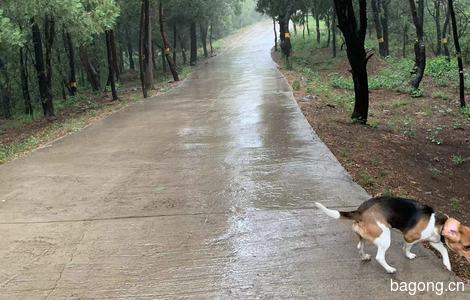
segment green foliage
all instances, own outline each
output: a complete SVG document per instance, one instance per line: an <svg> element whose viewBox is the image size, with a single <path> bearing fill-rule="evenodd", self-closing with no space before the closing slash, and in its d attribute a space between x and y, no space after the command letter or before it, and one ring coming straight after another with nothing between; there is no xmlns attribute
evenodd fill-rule
<svg viewBox="0 0 470 300"><path fill-rule="evenodd" d="M353 79L343 77L343 76L337 73L333 73L329 75L331 85L335 88L342 89L350 90L354 90L354 84L352 80Z"/></svg>
<svg viewBox="0 0 470 300"><path fill-rule="evenodd" d="M294 91L296 91L300 90L301 86L300 81L296 80L294 80L293 84L292 82L292 87Z"/></svg>
<svg viewBox="0 0 470 300"><path fill-rule="evenodd" d="M376 89L385 89L401 91L409 89L410 70L412 69L413 65L413 61L406 59L398 59L391 57L387 57L386 61L388 65L379 72L378 74L370 76L369 81L369 88L373 90Z"/></svg>
<svg viewBox="0 0 470 300"><path fill-rule="evenodd" d="M459 200L460 199L455 198L451 198L450 201L451 206L452 210L456 211L460 211L461 209L461 204Z"/></svg>
<svg viewBox="0 0 470 300"><path fill-rule="evenodd" d="M335 103L339 106L345 109L346 111L351 112L353 111L355 102L355 98L354 95L346 94L345 95L341 95L334 98Z"/></svg>
<svg viewBox="0 0 470 300"><path fill-rule="evenodd" d="M412 89L409 94L413 98L418 98L423 96L423 92L422 89L418 88L416 89Z"/></svg>
<svg viewBox="0 0 470 300"><path fill-rule="evenodd" d="M433 99L434 98L440 98L444 100L449 100L450 98L449 94L444 91L438 91L432 94Z"/></svg>
<svg viewBox="0 0 470 300"><path fill-rule="evenodd" d="M458 84L458 75L459 77L457 62L456 58L449 61L444 57L441 56L437 57L428 59L426 67L425 74L431 77L435 83L439 86L443 86L443 87L452 85L455 86Z"/></svg>
<svg viewBox="0 0 470 300"><path fill-rule="evenodd" d="M467 117L470 118L470 105L466 105L465 107L461 108L462 113Z"/></svg>
<svg viewBox="0 0 470 300"><path fill-rule="evenodd" d="M440 133L445 129L442 127L435 127L437 128L430 129L428 130L429 134L429 137L428 137L431 142L437 145L442 145L444 141L443 140L440 136Z"/></svg>
<svg viewBox="0 0 470 300"><path fill-rule="evenodd" d="M407 136L408 137L413 137L416 135L416 131L414 127L414 120L412 117L408 116L406 116L403 121L403 135Z"/></svg>
<svg viewBox="0 0 470 300"><path fill-rule="evenodd" d="M431 177L433 178L437 178L442 175L442 171L441 171L435 167L432 167L429 169L431 173Z"/></svg>
<svg viewBox="0 0 470 300"><path fill-rule="evenodd" d="M452 158L452 163L457 166L463 165L464 164L468 162L470 162L470 157L463 157L460 155L453 155Z"/></svg>
<svg viewBox="0 0 470 300"><path fill-rule="evenodd" d="M368 172L364 171L359 174L359 183L362 187L363 186L369 187L374 185L374 181L373 178Z"/></svg>
<svg viewBox="0 0 470 300"><path fill-rule="evenodd" d="M13 157L20 153L31 150L39 145L40 141L37 137L33 136L32 136L19 143L6 146L0 147L0 164L3 163Z"/></svg>
<svg viewBox="0 0 470 300"><path fill-rule="evenodd" d="M6 17L2 9L0 9L0 48L3 46L22 46L24 42L24 38L23 34L17 26L13 24L10 18Z"/></svg>

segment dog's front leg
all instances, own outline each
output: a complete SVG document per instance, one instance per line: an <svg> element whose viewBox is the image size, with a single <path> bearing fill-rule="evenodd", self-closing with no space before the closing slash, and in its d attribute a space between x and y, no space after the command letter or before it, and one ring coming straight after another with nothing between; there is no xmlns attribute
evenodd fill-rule
<svg viewBox="0 0 470 300"><path fill-rule="evenodd" d="M448 252L442 242L430 242L430 245L440 253L442 257L443 261L443 263L448 270L451 271L452 271L452 269L450 263Z"/></svg>

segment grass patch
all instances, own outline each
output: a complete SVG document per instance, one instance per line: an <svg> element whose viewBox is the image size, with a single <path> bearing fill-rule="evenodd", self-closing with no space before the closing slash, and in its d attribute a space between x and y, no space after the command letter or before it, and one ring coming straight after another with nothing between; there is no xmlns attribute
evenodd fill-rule
<svg viewBox="0 0 470 300"><path fill-rule="evenodd" d="M292 88L295 92L296 91L300 90L301 86L300 81L298 80L294 80L292 84Z"/></svg>
<svg viewBox="0 0 470 300"><path fill-rule="evenodd" d="M445 129L442 127L436 127L432 129L428 129L429 134L428 139L433 143L437 145L442 145L444 141L443 140L440 136L440 133Z"/></svg>
<svg viewBox="0 0 470 300"><path fill-rule="evenodd" d="M457 211L459 211L461 208L461 204L459 200L460 199L455 198L451 198L453 199L450 199L450 203L452 210Z"/></svg>
<svg viewBox="0 0 470 300"><path fill-rule="evenodd" d="M337 73L331 73L333 74L329 74L329 80L332 87L339 89L354 90L354 86L353 82L351 78L346 78L343 76Z"/></svg>
<svg viewBox="0 0 470 300"><path fill-rule="evenodd" d="M470 161L470 157L463 157L460 155L453 155L452 158L452 163L457 166L463 165L464 164Z"/></svg>
<svg viewBox="0 0 470 300"><path fill-rule="evenodd" d="M416 132L414 124L414 120L413 118L409 116L405 116L404 120L403 121L403 127L402 131L403 135L407 136L408 137L412 137L416 136Z"/></svg>
<svg viewBox="0 0 470 300"><path fill-rule="evenodd" d="M448 101L450 99L450 95L444 91L438 91L432 94L433 99L434 98L438 98Z"/></svg>
<svg viewBox="0 0 470 300"><path fill-rule="evenodd" d="M30 136L25 140L21 142L14 144L6 146L0 147L0 164L4 163L5 162L19 154L24 152L29 151L35 148L39 145L41 141L38 137L34 136Z"/></svg>
<svg viewBox="0 0 470 300"><path fill-rule="evenodd" d="M437 178L442 175L442 171L441 171L438 169L434 167L432 167L428 170L431 172L431 177L436 179Z"/></svg>
<svg viewBox="0 0 470 300"><path fill-rule="evenodd" d="M465 116L469 118L470 118L470 106L468 103L465 107L461 108L461 110L464 115Z"/></svg>
<svg viewBox="0 0 470 300"><path fill-rule="evenodd" d="M370 187L374 185L374 181L372 176L367 172L361 172L359 175L359 181L360 185Z"/></svg>

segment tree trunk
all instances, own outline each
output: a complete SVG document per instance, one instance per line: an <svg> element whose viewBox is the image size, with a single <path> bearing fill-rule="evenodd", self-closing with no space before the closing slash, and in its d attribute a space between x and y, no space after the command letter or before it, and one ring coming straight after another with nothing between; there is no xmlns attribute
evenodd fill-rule
<svg viewBox="0 0 470 300"><path fill-rule="evenodd" d="M70 93L69 86L66 78L68 77L62 72L62 67L61 69L60 67L59 72L61 76L61 88L62 98L65 102L67 99L67 94L65 90L67 89L69 91L69 95ZM60 51L56 51L57 59L57 65L62 66Z"/></svg>
<svg viewBox="0 0 470 300"><path fill-rule="evenodd" d="M82 65L84 70L86 74L87 80L90 84L92 88L93 91L99 91L101 88L100 76L97 70L97 69L90 59L88 54L88 50L84 47L80 47L82 48L79 48L79 54Z"/></svg>
<svg viewBox="0 0 470 300"><path fill-rule="evenodd" d="M210 26L209 40L210 48L210 55L212 56L214 55L213 42L213 24L211 21Z"/></svg>
<svg viewBox="0 0 470 300"><path fill-rule="evenodd" d="M447 9L446 18L443 27L442 34L442 38L440 42L442 43L443 53L446 57L449 62L450 60L450 54L448 46L448 41L447 34L449 26L450 21L450 17L449 8Z"/></svg>
<svg viewBox="0 0 470 300"><path fill-rule="evenodd" d="M190 42L191 46L190 57L190 64L191 66L195 66L197 63L197 40L196 23L193 21L191 21L190 26Z"/></svg>
<svg viewBox="0 0 470 300"><path fill-rule="evenodd" d="M152 62L154 75L158 73L158 66L156 60L157 56L158 58L159 56L157 53L155 44L153 41L152 46ZM166 72L166 63L165 58L163 54L163 50L162 48L158 48L162 51L161 55L162 67L162 73L165 74Z"/></svg>
<svg viewBox="0 0 470 300"><path fill-rule="evenodd" d="M305 17L306 16L302 15L302 37L304 41L305 39L305 29L306 31L305 24Z"/></svg>
<svg viewBox="0 0 470 300"><path fill-rule="evenodd" d="M321 39L320 24L320 20L318 12L315 12L315 16L316 30L316 39L317 45L320 45Z"/></svg>
<svg viewBox="0 0 470 300"><path fill-rule="evenodd" d="M27 71L27 67L28 63L27 60L27 56L24 52L24 48L20 48L19 52L20 64L20 74L21 78L22 92L24 100L24 113L31 116L33 115L33 110L29 88L29 80Z"/></svg>
<svg viewBox="0 0 470 300"><path fill-rule="evenodd" d="M107 53L108 67L108 79L110 83L111 86L112 96L113 101L119 100L118 99L115 82L116 78L116 63L114 60L113 49L112 51L113 45L112 46L113 40L113 31L111 30L106 30L105 32L106 44Z"/></svg>
<svg viewBox="0 0 470 300"><path fill-rule="evenodd" d="M359 16L360 23L358 28L353 6L352 0L334 0L335 8L338 19L339 27L342 32L346 42L348 59L351 66L351 70L354 84L355 100L355 104L352 119L359 123L367 124L369 101L368 78L366 67L369 57L366 56L366 52L364 46L365 37L367 32L367 4L366 0L359 0L360 18Z"/></svg>
<svg viewBox="0 0 470 300"><path fill-rule="evenodd" d="M310 31L311 33L309 25L309 14L307 9L306 15L305 18L306 16L306 21L307 35L310 36Z"/></svg>
<svg viewBox="0 0 470 300"><path fill-rule="evenodd" d="M64 34L65 48L67 55L69 66L69 80L67 86L70 96L74 96L76 94L77 90L76 74L75 57L74 49L72 41L71 35L69 32L65 32Z"/></svg>
<svg viewBox="0 0 470 300"><path fill-rule="evenodd" d="M163 11L162 1L161 3L160 1L159 8L159 9L160 32L163 44L164 54L168 63L168 65L172 74L174 81L179 81L179 78L175 63L172 58L171 53L170 45L167 38L164 28Z"/></svg>
<svg viewBox="0 0 470 300"><path fill-rule="evenodd" d="M44 58L43 45L39 27L33 17L31 20L32 34L35 56L35 66L37 74L39 91L41 103L44 115L46 119L51 120L55 118L53 103L53 98L51 90L50 76L52 70L50 64L50 49L46 51L46 62ZM45 25L46 34L46 49L49 43L52 47L51 38L52 28L48 27L54 27L53 20L51 24L50 16L46 16Z"/></svg>
<svg viewBox="0 0 470 300"><path fill-rule="evenodd" d="M448 0L448 7L451 20L452 24L452 29L457 58L458 62L459 76L459 84L460 104L461 108L466 106L465 97L464 73L463 66L462 55L459 41L457 25L455 13L454 9L453 0Z"/></svg>
<svg viewBox="0 0 470 300"><path fill-rule="evenodd" d="M388 23L389 9L389 5L391 0L380 0L381 2L382 13L381 16L382 28L383 32L384 46L383 46L385 50L384 49L385 56L389 56L390 53L389 48L389 34Z"/></svg>
<svg viewBox="0 0 470 300"><path fill-rule="evenodd" d="M294 2L290 1L287 8L284 16L280 16L279 19L280 28L281 42L281 48L285 56L288 67L290 67L289 56L290 58L292 48L291 39L289 31L289 22L291 18L291 16L294 12Z"/></svg>
<svg viewBox="0 0 470 300"><path fill-rule="evenodd" d="M331 35L331 30L330 17L329 12L326 16L327 32L327 47L328 49L330 45Z"/></svg>
<svg viewBox="0 0 470 300"><path fill-rule="evenodd" d="M178 35L179 43L180 41L181 52L183 60L183 64L186 65L187 63L186 46L186 44L184 38L180 35Z"/></svg>
<svg viewBox="0 0 470 300"><path fill-rule="evenodd" d="M208 30L206 22L200 24L200 28L201 40L203 49L204 57L207 58L208 58L207 40L207 34Z"/></svg>
<svg viewBox="0 0 470 300"><path fill-rule="evenodd" d="M278 40L276 26L276 21L274 17L273 18L273 22L274 36L274 40L275 50L277 53L278 49Z"/></svg>
<svg viewBox="0 0 470 300"><path fill-rule="evenodd" d="M333 7L332 24L332 53L333 57L336 57L337 55L337 43L336 30L337 26L336 19L336 13Z"/></svg>
<svg viewBox="0 0 470 300"><path fill-rule="evenodd" d="M6 119L12 119L11 105L11 101L9 77L8 70L6 70L6 67L1 59L0 60L0 74L2 78L3 76L3 81L1 77L0 80L0 96L2 99L3 113L3 117Z"/></svg>
<svg viewBox="0 0 470 300"><path fill-rule="evenodd" d="M423 77L426 64L426 51L425 46L423 26L424 16L424 0L418 0L418 9L415 4L415 0L409 0L413 20L416 30L417 39L414 46L415 56L415 77L412 81L411 84L415 89L419 88L420 83Z"/></svg>
<svg viewBox="0 0 470 300"><path fill-rule="evenodd" d="M119 71L121 75L125 70L125 61L124 56L125 50L122 48L124 47L120 41L119 44Z"/></svg>
<svg viewBox="0 0 470 300"><path fill-rule="evenodd" d="M129 68L132 70L135 70L135 65L133 55L133 50L131 38L129 33L129 29L127 25L125 28L127 51L127 52L129 64Z"/></svg>
<svg viewBox="0 0 470 300"><path fill-rule="evenodd" d="M116 35L114 30L109 30L109 39L113 65L113 69L115 77L115 80L120 81L119 61L117 54L117 50Z"/></svg>
<svg viewBox="0 0 470 300"><path fill-rule="evenodd" d="M442 55L442 44L441 42L442 36L440 20L441 0L434 0L434 13L433 17L435 22L436 34L436 51L435 53L437 56Z"/></svg>
<svg viewBox="0 0 470 300"><path fill-rule="evenodd" d="M381 57L386 57L387 55L385 47L385 42L383 34L383 30L382 23L380 15L381 4L381 0L371 0L371 7L373 15L373 18L376 30L376 34L378 42L379 48L379 53Z"/></svg>
<svg viewBox="0 0 470 300"><path fill-rule="evenodd" d="M165 56L164 50L163 48L159 49L161 50L161 59L162 69L163 73L167 74L167 62Z"/></svg>
<svg viewBox="0 0 470 300"><path fill-rule="evenodd" d="M405 58L406 58L407 54L407 50L406 52L407 47L406 47L408 43L408 29L409 31L408 23L405 23L403 29L402 47L402 57Z"/></svg>
<svg viewBox="0 0 470 300"><path fill-rule="evenodd" d="M176 22L173 22L173 60L177 65L177 37L178 35L177 30L177 26Z"/></svg>
<svg viewBox="0 0 470 300"><path fill-rule="evenodd" d="M150 11L150 5L149 0L142 0L140 30L140 44L139 59L141 67L141 80L144 99L148 97L148 91L153 88L153 78L152 55L152 33Z"/></svg>

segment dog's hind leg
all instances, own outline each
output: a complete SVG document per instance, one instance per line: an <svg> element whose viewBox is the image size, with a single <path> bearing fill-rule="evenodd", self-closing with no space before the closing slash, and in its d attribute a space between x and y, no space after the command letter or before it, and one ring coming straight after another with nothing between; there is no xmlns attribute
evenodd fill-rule
<svg viewBox="0 0 470 300"><path fill-rule="evenodd" d="M383 266L388 273L395 273L396 269L390 266L386 261L385 256L386 252L390 246L391 242L391 233L390 229L386 226L378 222L378 226L382 229L382 232L378 238L374 240L374 243L378 248L376 256L376 260Z"/></svg>
<svg viewBox="0 0 470 300"><path fill-rule="evenodd" d="M367 261L371 259L371 256L364 251L365 238L362 236L363 232L358 222L354 221L352 226L353 230L357 235L359 239L359 242L357 246L362 261Z"/></svg>
<svg viewBox="0 0 470 300"><path fill-rule="evenodd" d="M415 243L409 243L405 242L403 248L406 257L411 260L412 258L413 260L416 256L416 254L410 252L412 247Z"/></svg>
<svg viewBox="0 0 470 300"><path fill-rule="evenodd" d="M372 258L371 257L369 254L365 253L364 248L365 241L358 233L359 241L359 242L357 246L362 261L368 261Z"/></svg>

